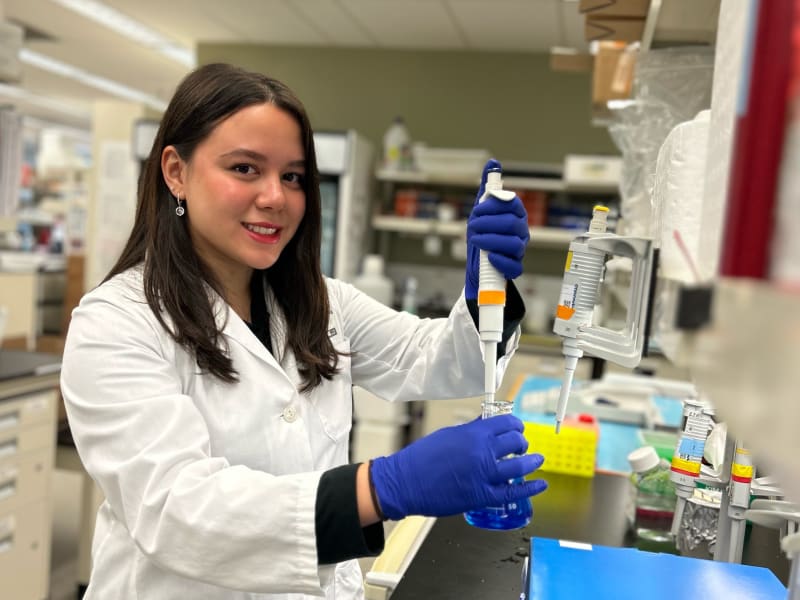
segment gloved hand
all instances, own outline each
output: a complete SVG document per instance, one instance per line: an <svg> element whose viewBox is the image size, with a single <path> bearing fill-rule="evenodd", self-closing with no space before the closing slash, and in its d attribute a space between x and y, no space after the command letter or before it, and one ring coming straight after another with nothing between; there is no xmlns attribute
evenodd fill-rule
<svg viewBox="0 0 800 600"><path fill-rule="evenodd" d="M485 419L478 419L466 424L441 429L418 440L390 456L373 459L370 468L371 480L383 515L389 519L398 520L410 515L435 516L447 516L521 500L546 490L546 482L539 480L510 484L509 480L522 477L540 467L544 459L540 454L525 454L528 444L522 433L524 424L514 415L501 415ZM503 458L510 454L522 454L509 458Z"/></svg>
<svg viewBox="0 0 800 600"><path fill-rule="evenodd" d="M491 197L482 203L477 203L484 194L488 170L502 166L497 160L490 159L484 167L479 190L467 226L467 240L468 248L465 287L465 298L476 299L479 283L479 257L481 249L488 252L489 262L508 279L514 279L522 273L522 260L530 237L525 209L518 196L507 202Z"/></svg>

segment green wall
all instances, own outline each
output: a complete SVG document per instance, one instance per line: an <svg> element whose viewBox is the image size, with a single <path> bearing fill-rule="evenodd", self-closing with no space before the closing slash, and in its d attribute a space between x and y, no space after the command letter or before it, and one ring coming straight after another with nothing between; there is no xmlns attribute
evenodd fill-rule
<svg viewBox="0 0 800 600"><path fill-rule="evenodd" d="M406 51L402 50L215 44L201 44L198 48L198 63L229 62L250 70L263 72L284 82L292 88L305 104L316 130L354 128L371 140L379 152L383 134L395 115L404 116L413 139L435 147L486 148L501 160L561 163L565 154L618 154L604 128L592 127L590 123L590 74L551 72L547 54L459 51Z"/></svg>

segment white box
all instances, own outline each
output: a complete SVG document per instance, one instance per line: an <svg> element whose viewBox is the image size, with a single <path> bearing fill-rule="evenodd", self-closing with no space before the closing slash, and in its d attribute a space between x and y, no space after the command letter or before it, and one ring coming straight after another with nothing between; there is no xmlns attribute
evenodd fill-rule
<svg viewBox="0 0 800 600"><path fill-rule="evenodd" d="M581 155L567 155L565 158L563 180L567 189L591 188L595 187L614 189L618 187L621 180L622 158L617 156Z"/></svg>
<svg viewBox="0 0 800 600"><path fill-rule="evenodd" d="M415 167L418 171L429 174L436 175L463 176L474 176L475 180L479 181L484 165L491 155L487 149L432 148L421 144L414 144L412 148L412 154Z"/></svg>

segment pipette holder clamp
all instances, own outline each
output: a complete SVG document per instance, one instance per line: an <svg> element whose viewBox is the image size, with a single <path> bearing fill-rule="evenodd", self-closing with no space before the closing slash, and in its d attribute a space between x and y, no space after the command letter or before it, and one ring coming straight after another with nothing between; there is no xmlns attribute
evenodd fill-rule
<svg viewBox="0 0 800 600"><path fill-rule="evenodd" d="M589 238L586 243L591 248L611 255L630 258L632 262L631 282L625 328L621 331L615 331L604 327L593 325L581 327L577 335L577 348L587 354L613 362L621 366L632 368L639 364L644 346L647 324L653 264L653 242L648 238L612 235Z"/></svg>

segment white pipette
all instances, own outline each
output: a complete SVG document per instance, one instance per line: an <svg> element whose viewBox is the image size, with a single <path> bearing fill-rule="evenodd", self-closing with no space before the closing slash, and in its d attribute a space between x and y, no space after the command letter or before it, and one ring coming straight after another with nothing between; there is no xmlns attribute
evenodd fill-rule
<svg viewBox="0 0 800 600"><path fill-rule="evenodd" d="M567 257L564 276L553 331L563 338L562 350L565 361L565 369L556 412L555 432L559 433L565 415L575 370L579 359L585 354L578 346L577 337L581 327L591 325L593 310L598 298L598 288L602 279L605 260L605 252L590 248L587 244L588 239L593 236L605 234L608 208L598 205L593 208L593 217L587 232L577 237L570 245Z"/></svg>
<svg viewBox="0 0 800 600"><path fill-rule="evenodd" d="M506 299L506 278L489 261L487 251L480 250L478 299L479 313L479 332L484 351L484 400L482 404L482 417L487 418L506 411L500 406L495 402L497 345L502 340L504 310ZM501 169L497 168L488 172L484 193L479 200L480 204L491 196L503 201L511 201L515 196L515 192L503 190Z"/></svg>

